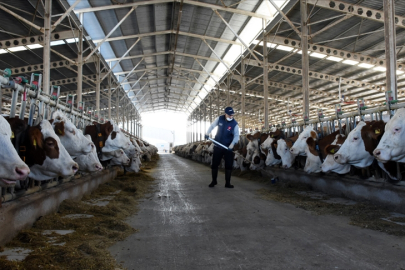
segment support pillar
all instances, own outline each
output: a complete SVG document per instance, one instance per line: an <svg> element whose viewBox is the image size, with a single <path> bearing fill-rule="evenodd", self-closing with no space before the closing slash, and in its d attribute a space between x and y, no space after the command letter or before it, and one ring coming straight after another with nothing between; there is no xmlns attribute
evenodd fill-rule
<svg viewBox="0 0 405 270"><path fill-rule="evenodd" d="M111 119L111 98L112 100L111 93L111 81L112 83L111 72L108 76L108 119Z"/></svg>
<svg viewBox="0 0 405 270"><path fill-rule="evenodd" d="M96 62L96 110L98 118L100 118L100 83L100 69L101 71L100 64L100 55L98 55Z"/></svg>
<svg viewBox="0 0 405 270"><path fill-rule="evenodd" d="M79 31L78 50L78 66L77 71L78 69L77 76L77 84L76 99L78 107L82 101L82 92L83 72L83 24L84 14L80 12L79 18L80 16L80 21L81 23L79 27ZM109 119L111 119L111 115L109 115Z"/></svg>
<svg viewBox="0 0 405 270"><path fill-rule="evenodd" d="M395 14L395 5L394 0L383 0L384 14L384 26L385 30L384 34L385 40L386 78L386 90L391 91L391 95L393 100L397 100L397 83L396 66L397 62L396 51L396 37Z"/></svg>
<svg viewBox="0 0 405 270"><path fill-rule="evenodd" d="M230 75L228 75L227 78L227 107L230 106L230 92L231 84Z"/></svg>
<svg viewBox="0 0 405 270"><path fill-rule="evenodd" d="M269 127L268 115L269 113L268 92L268 84L269 86L268 79L268 55L267 42L266 37L267 39L267 33L265 28L266 24L265 25L265 21L263 18L263 78L264 98L264 130L267 130Z"/></svg>
<svg viewBox="0 0 405 270"><path fill-rule="evenodd" d="M45 4L44 25L44 34L43 57L43 80L42 87L43 93L48 94L49 96L50 86L50 73L51 51L50 45L51 39L51 26L52 4L52 0L45 0Z"/></svg>
<svg viewBox="0 0 405 270"><path fill-rule="evenodd" d="M301 25L301 38L302 60L302 78L303 100L303 114L305 118L306 114L309 118L309 66L308 43L308 37L307 14L307 4L306 0L300 0Z"/></svg>
<svg viewBox="0 0 405 270"><path fill-rule="evenodd" d="M241 109L242 127L242 134L246 133L245 132L245 123L246 125L245 116L245 102L246 88L245 69L245 61L246 60L242 59L241 64L241 90L242 94L241 95Z"/></svg>

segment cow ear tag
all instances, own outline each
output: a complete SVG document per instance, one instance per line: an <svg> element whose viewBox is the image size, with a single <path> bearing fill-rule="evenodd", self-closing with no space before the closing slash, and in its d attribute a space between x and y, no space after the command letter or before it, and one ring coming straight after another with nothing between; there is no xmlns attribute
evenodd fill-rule
<svg viewBox="0 0 405 270"><path fill-rule="evenodd" d="M334 154L335 153L335 149L331 149L330 152L330 153Z"/></svg>
<svg viewBox="0 0 405 270"><path fill-rule="evenodd" d="M101 147L103 147L103 142L101 140L99 143L100 148Z"/></svg>
<svg viewBox="0 0 405 270"><path fill-rule="evenodd" d="M98 133L98 136L101 137L103 135L100 133Z"/></svg>
<svg viewBox="0 0 405 270"><path fill-rule="evenodd" d="M35 148L36 150L37 143L35 139L33 141L33 145Z"/></svg>
<svg viewBox="0 0 405 270"><path fill-rule="evenodd" d="M62 134L62 132L59 128L58 130L58 133L61 134Z"/></svg>
<svg viewBox="0 0 405 270"><path fill-rule="evenodd" d="M10 136L11 139L15 138L14 133L13 131L11 134L11 138Z"/></svg>
<svg viewBox="0 0 405 270"><path fill-rule="evenodd" d="M380 129L376 129L378 130L375 130L375 134L380 134Z"/></svg>

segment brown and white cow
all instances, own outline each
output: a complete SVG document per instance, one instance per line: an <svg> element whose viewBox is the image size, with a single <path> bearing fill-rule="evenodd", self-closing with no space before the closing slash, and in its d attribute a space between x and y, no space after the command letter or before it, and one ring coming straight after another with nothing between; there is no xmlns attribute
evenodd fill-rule
<svg viewBox="0 0 405 270"><path fill-rule="evenodd" d="M10 139L14 137L14 134L11 129L10 125L4 117L0 115L0 161L0 187L6 187L13 186L17 183L15 182L25 180L30 172L29 168L23 161L19 156Z"/></svg>
<svg viewBox="0 0 405 270"><path fill-rule="evenodd" d="M94 146L92 150L90 153L84 155L80 155L74 160L78 163L79 167L79 171L86 172L95 172L103 170L103 167L100 162L97 155L96 149ZM90 135L84 135L88 138L87 139L91 140L91 139ZM77 131L81 133L81 130Z"/></svg>
<svg viewBox="0 0 405 270"><path fill-rule="evenodd" d="M92 152L92 148L94 148L93 142L84 136L67 117L63 112L57 111L53 115L52 127L53 127L56 134L58 135L61 142L70 155L74 158L80 155L86 155Z"/></svg>
<svg viewBox="0 0 405 270"><path fill-rule="evenodd" d="M380 161L384 163L390 160L400 162L405 162L405 108L401 108L396 111L394 116L386 123L385 127L385 131L377 147L373 152L374 156Z"/></svg>
<svg viewBox="0 0 405 270"><path fill-rule="evenodd" d="M350 172L350 169L351 165L347 164L340 164L336 162L334 158L334 154L337 153L340 148L341 145L343 144L347 137L344 135L338 134L333 142L325 147L324 150L326 154L326 156L323 163L322 164L322 171L326 173L327 172L334 172L340 174L345 174Z"/></svg>

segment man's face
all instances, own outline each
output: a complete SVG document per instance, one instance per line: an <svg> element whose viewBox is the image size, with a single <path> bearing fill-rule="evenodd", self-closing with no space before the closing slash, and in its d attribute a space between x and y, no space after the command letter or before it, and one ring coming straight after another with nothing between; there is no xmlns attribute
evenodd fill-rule
<svg viewBox="0 0 405 270"><path fill-rule="evenodd" d="M234 119L233 118L234 116L233 115L229 115L225 113L226 118Z"/></svg>

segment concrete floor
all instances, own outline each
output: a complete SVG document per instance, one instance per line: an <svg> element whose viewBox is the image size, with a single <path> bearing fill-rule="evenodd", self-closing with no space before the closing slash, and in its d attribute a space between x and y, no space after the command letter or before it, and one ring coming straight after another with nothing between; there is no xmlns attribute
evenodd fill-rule
<svg viewBox="0 0 405 270"><path fill-rule="evenodd" d="M145 199L140 205L140 212L128 219L129 224L140 231L111 247L110 252L127 269L273 269L405 269L405 239L349 225L347 218L338 216L318 216L292 205L260 199L255 191L267 185L232 177L231 183L235 185L234 189L224 189L224 172L219 172L219 184L214 188L209 188L211 173L209 167L174 155L162 155L153 175L157 180L158 187L149 199Z"/></svg>

